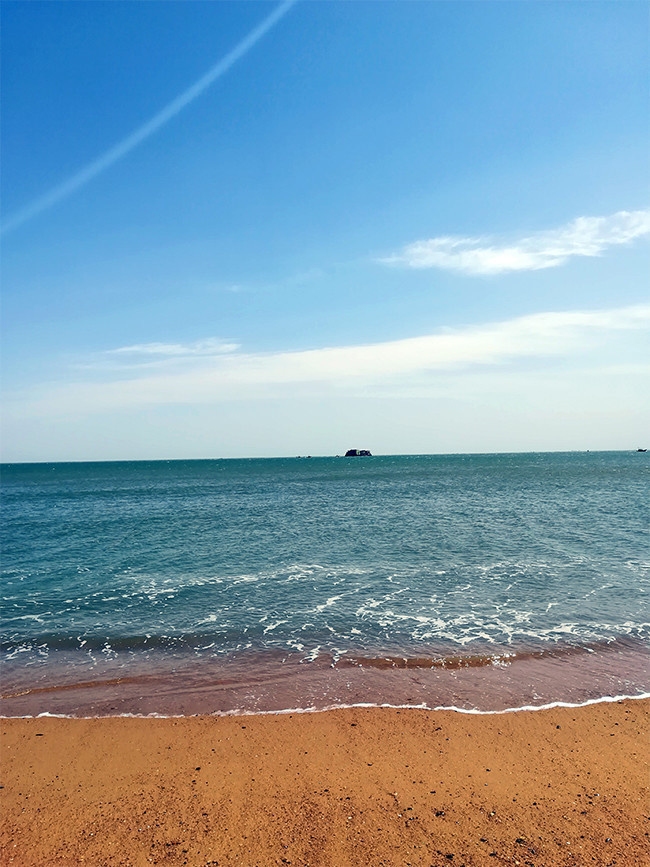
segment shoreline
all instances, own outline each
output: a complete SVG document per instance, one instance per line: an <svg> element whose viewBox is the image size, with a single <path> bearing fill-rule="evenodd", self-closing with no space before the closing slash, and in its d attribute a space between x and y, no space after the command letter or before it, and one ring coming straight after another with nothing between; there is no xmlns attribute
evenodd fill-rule
<svg viewBox="0 0 650 867"><path fill-rule="evenodd" d="M329 867L372 865L536 865L650 864L650 849L647 820L650 698L610 699L582 705L486 714L373 707L233 716L64 718L2 718L1 863L23 865L73 864L118 865L314 865Z"/></svg>
<svg viewBox="0 0 650 867"><path fill-rule="evenodd" d="M165 714L154 712L146 714L131 713L79 716L73 714L55 713L44 711L39 713L13 716L0 713L0 721L16 719L30 720L47 719L91 720L96 719L161 719L218 718L227 718L313 714L360 709L410 710L432 712L446 712L477 716L490 716L551 710L558 708L577 709L603 703L617 703L650 699L650 691L637 694L608 695L587 699L581 702L568 702L559 700L539 705L525 705L494 710L489 710L442 705L436 706L406 704L372 703L339 704L321 707L297 707L274 710L245 710L217 711L207 714Z"/></svg>
<svg viewBox="0 0 650 867"><path fill-rule="evenodd" d="M167 654L100 660L90 668L81 653L55 655L37 667L13 664L4 668L0 715L10 717L34 717L42 713L73 717L158 716L162 717L228 714L265 713L357 707L411 707L483 712L566 705L575 706L608 697L636 698L650 694L650 648L645 641L622 639L608 643L583 647L567 645L536 651L519 647L507 657L500 649L495 655L408 656L342 657L336 662L324 653L312 660L299 655L258 652L212 657Z"/></svg>

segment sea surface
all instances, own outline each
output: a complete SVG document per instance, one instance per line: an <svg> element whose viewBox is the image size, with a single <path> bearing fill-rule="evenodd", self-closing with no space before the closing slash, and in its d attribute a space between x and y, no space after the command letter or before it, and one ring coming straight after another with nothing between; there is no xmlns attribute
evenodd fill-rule
<svg viewBox="0 0 650 867"><path fill-rule="evenodd" d="M2 561L0 650L2 663L2 715L56 713L77 715L231 713L309 709L368 703L491 711L561 702L580 703L609 696L638 696L650 691L650 550L649 527L650 455L630 452L343 457L3 465L2 472Z"/></svg>

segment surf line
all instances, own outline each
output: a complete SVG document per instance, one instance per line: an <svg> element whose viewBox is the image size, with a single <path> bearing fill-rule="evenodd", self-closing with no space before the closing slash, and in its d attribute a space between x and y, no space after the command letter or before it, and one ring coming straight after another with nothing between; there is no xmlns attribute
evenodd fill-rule
<svg viewBox="0 0 650 867"><path fill-rule="evenodd" d="M194 714L168 714L156 712L147 713L125 712L116 714L96 715L80 715L43 711L36 714L9 715L0 713L0 720L55 718L81 720L126 718L149 719L181 719L194 717L215 718L229 717L276 716L296 714L316 714L349 709L373 709L406 710L434 712L445 711L468 715L502 715L523 712L534 712L560 708L576 709L603 703L615 703L650 699L650 691L636 694L606 695L578 702L555 701L540 705L526 705L494 710L485 710L453 706L430 706L425 703L415 704L397 704L363 702L347 704L333 704L322 707L315 706L287 708L276 710L251 710L237 709Z"/></svg>

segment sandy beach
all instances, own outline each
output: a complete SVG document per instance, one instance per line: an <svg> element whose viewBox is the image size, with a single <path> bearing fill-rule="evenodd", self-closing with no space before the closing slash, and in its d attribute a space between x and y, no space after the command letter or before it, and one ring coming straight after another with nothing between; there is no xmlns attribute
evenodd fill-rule
<svg viewBox="0 0 650 867"><path fill-rule="evenodd" d="M569 865L650 865L648 746L650 699L494 715L469 715L456 712L362 708L313 713L228 717L63 719L55 718L2 720L2 864L31 865L278 865Z"/></svg>

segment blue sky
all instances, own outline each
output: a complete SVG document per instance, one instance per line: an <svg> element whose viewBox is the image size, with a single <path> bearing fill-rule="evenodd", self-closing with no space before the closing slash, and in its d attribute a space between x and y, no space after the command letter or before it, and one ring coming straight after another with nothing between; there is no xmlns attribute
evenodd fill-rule
<svg viewBox="0 0 650 867"><path fill-rule="evenodd" d="M296 2L50 2L2 2L2 175L4 460L62 460L335 454L352 446L387 453L633 448L648 444L649 216L647 4L640 2Z"/></svg>

